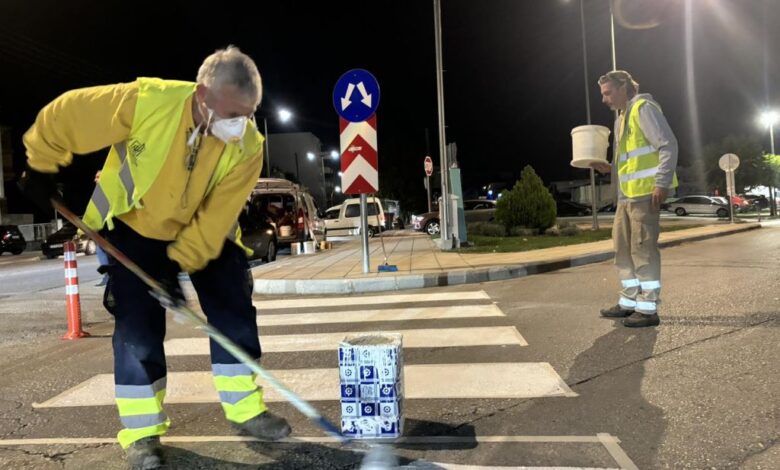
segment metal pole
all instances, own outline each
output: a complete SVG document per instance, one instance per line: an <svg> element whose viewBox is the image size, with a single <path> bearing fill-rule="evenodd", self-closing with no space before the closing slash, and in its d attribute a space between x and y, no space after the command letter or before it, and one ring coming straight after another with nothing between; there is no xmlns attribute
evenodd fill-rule
<svg viewBox="0 0 780 470"><path fill-rule="evenodd" d="M616 61L616 57L615 34L614 15L613 11L612 0L609 0L610 12L610 17L611 39L611 49L612 57L613 71L617 70Z"/></svg>
<svg viewBox="0 0 780 470"><path fill-rule="evenodd" d="M360 194L361 228L361 234L363 257L363 273L369 273L370 271L369 253L368 232L367 202L367 195L364 193Z"/></svg>
<svg viewBox="0 0 780 470"><path fill-rule="evenodd" d="M589 93L588 72L587 49L585 25L584 0L580 0L580 14L581 24L582 42L584 73L584 81L586 101L586 108L587 124L591 125L591 113ZM596 186L595 170L591 167L589 171L591 189L592 221L592 230L598 230L599 226L597 213Z"/></svg>
<svg viewBox="0 0 780 470"><path fill-rule="evenodd" d="M325 178L324 163L324 158L322 155L318 155L321 161L322 181L323 200L323 204L328 205L327 200L326 182Z"/></svg>
<svg viewBox="0 0 780 470"><path fill-rule="evenodd" d="M770 188L770 216L776 216L776 203L775 199L774 186L775 182L773 177L771 181ZM774 135L773 131L774 123L769 125L770 137L770 144L771 154L774 155L775 153L774 139Z"/></svg>
<svg viewBox="0 0 780 470"><path fill-rule="evenodd" d="M430 180L430 176L426 176L426 184L427 194L428 212L432 212L431 195Z"/></svg>
<svg viewBox="0 0 780 470"><path fill-rule="evenodd" d="M619 144L619 136L614 136L613 141L615 145L613 145L613 163L610 175L610 181L615 187L612 193L615 199L615 206L617 207L618 200L619 184L614 184L620 180L618 180L616 159L618 152L617 144ZM617 70L616 57L616 48L614 19L614 15L612 1L614 0L609 0L611 40L612 68L613 71ZM614 114L615 118L614 122L617 122L620 113L616 110Z"/></svg>
<svg viewBox="0 0 780 470"><path fill-rule="evenodd" d="M441 217L440 224L440 228L441 238L443 242L449 240L448 228L449 208L448 209L449 200L447 182L448 164L447 166L446 147L445 116L443 90L443 73L442 50L441 27L441 15L440 0L433 0L434 9L435 31L436 64L437 84L437 92L439 139L440 163L442 192L441 197L442 201L439 205L439 209ZM446 249L449 248L446 243L442 243L442 247Z"/></svg>
<svg viewBox="0 0 780 470"><path fill-rule="evenodd" d="M296 179L298 180L297 182L298 184L302 184L299 171L299 163L298 156L297 152L294 152L296 168Z"/></svg>
<svg viewBox="0 0 780 470"><path fill-rule="evenodd" d="M3 201L5 197L4 192L4 183L3 164L4 166L2 143L2 128L0 128L0 224L2 224L3 214L2 215L3 205Z"/></svg>
<svg viewBox="0 0 780 470"><path fill-rule="evenodd" d="M265 147L265 152L268 166L267 171L267 175L270 179L271 175L271 162L270 158L269 137L267 125L267 118L263 118L264 125Z"/></svg>

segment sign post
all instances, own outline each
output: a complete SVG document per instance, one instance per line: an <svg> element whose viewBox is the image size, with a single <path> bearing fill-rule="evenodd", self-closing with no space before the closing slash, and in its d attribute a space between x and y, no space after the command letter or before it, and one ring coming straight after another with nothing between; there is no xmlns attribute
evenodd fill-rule
<svg viewBox="0 0 780 470"><path fill-rule="evenodd" d="M428 212L432 212L431 194L430 181L430 177L433 173L433 162L430 156L426 156L424 160L424 168L426 176L426 184L428 208Z"/></svg>
<svg viewBox="0 0 780 470"><path fill-rule="evenodd" d="M378 181L377 128L375 112L378 106L380 95L378 82L370 72L362 69L352 69L341 76L334 87L333 94L333 105L340 118L340 146L341 156L342 186L344 194L360 194L361 234L363 254L363 273L370 272L368 237L367 194L378 192Z"/></svg>
<svg viewBox="0 0 780 470"><path fill-rule="evenodd" d="M732 199L735 194L735 171L738 167L740 162L739 157L735 154L729 153L723 155L719 160L719 167L726 173L727 191L730 214L730 222L734 224L734 208ZM760 208L759 210L759 219L760 217Z"/></svg>

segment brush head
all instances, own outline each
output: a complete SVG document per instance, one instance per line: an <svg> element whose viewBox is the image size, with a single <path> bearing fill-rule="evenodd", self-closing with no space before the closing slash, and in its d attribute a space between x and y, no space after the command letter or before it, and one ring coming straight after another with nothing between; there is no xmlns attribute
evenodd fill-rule
<svg viewBox="0 0 780 470"><path fill-rule="evenodd" d="M400 468L398 459L389 446L381 445L375 445L367 452L361 464L360 470L394 470Z"/></svg>

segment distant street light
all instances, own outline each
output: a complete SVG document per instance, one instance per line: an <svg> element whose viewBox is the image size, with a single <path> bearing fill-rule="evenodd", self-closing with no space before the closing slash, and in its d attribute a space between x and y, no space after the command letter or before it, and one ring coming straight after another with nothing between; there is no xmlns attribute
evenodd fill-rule
<svg viewBox="0 0 780 470"><path fill-rule="evenodd" d="M278 111L278 116L281 122L285 123L289 121L292 117L292 113L287 109L283 108Z"/></svg>
<svg viewBox="0 0 780 470"><path fill-rule="evenodd" d="M763 126L769 128L770 138L770 151L772 155L775 155L774 137L773 127L780 121L780 113L774 110L767 110L759 115L759 120ZM774 193L774 182L773 180L769 187L770 193L770 216L776 216L776 203Z"/></svg>
<svg viewBox="0 0 780 470"><path fill-rule="evenodd" d="M341 187L336 185L334 189L336 193L341 193Z"/></svg>

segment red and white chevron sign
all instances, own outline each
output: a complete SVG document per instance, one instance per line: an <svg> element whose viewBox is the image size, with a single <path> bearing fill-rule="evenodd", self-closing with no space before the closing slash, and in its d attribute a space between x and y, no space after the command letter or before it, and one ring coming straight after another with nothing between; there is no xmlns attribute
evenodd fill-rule
<svg viewBox="0 0 780 470"><path fill-rule="evenodd" d="M350 122L340 117L340 139L342 182L343 193L348 194L374 193L378 191L378 165L376 119L376 114L361 122Z"/></svg>

